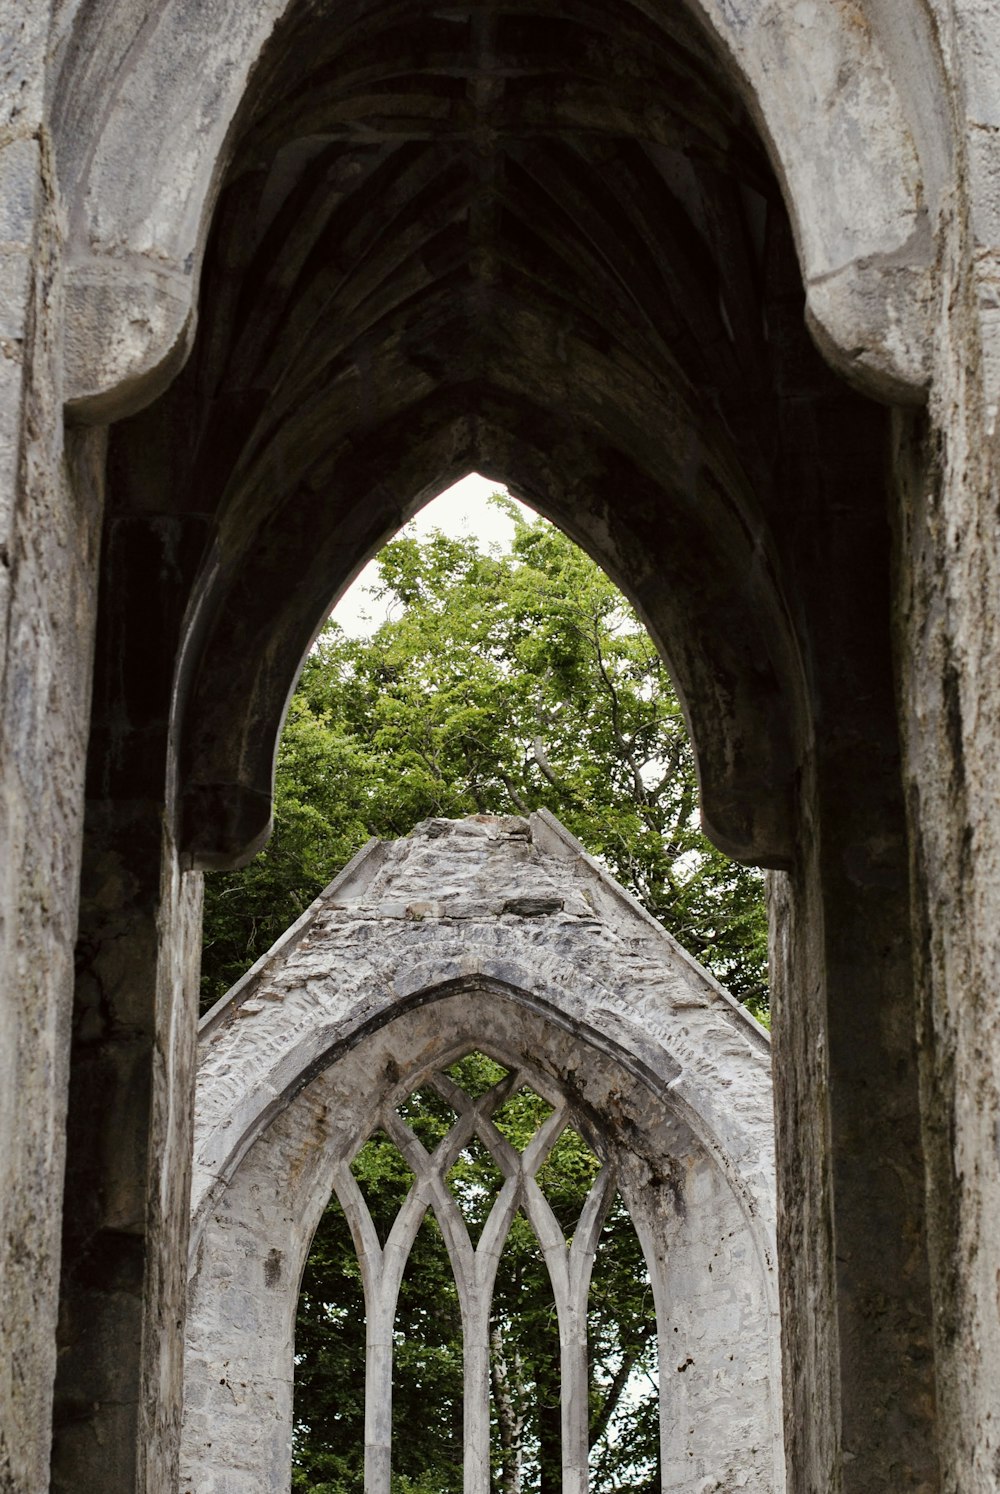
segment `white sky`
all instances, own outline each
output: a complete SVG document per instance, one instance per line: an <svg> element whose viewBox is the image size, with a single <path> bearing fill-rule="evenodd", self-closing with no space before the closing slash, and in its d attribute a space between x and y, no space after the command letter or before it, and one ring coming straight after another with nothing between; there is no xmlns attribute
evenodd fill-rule
<svg viewBox="0 0 1000 1494"><path fill-rule="evenodd" d="M487 505L487 498L496 491L507 491L503 485L472 472L431 500L406 526L406 532L423 538L434 527L453 537L476 535L486 543L494 542L507 550L513 538L513 526L506 516ZM332 615L350 636L357 637L375 630L385 618L387 609L372 597L371 587L376 578L376 565L374 559L365 567L334 609ZM525 515L533 517L532 512L525 507Z"/></svg>

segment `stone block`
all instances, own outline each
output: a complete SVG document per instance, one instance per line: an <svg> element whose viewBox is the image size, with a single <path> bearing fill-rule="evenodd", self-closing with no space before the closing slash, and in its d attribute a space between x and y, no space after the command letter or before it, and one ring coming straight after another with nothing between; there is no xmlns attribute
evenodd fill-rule
<svg viewBox="0 0 1000 1494"><path fill-rule="evenodd" d="M40 152L37 140L30 138L16 138L6 145L0 145L0 246L30 249L34 243L40 188Z"/></svg>

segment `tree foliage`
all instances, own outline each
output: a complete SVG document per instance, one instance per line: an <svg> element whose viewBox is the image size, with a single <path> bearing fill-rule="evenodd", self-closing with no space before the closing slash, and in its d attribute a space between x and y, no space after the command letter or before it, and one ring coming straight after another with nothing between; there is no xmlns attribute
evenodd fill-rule
<svg viewBox="0 0 1000 1494"><path fill-rule="evenodd" d="M398 838L427 816L525 812L547 806L674 936L759 1016L766 1008L766 934L759 874L725 859L699 832L694 757L679 704L662 661L632 609L597 565L545 520L529 521L506 499L514 523L514 540L509 554L436 532L423 542L403 532L379 556L380 593L391 614L369 637L351 638L335 623L328 623L310 655L291 705L278 760L274 838L249 868L208 878L206 897L205 996L215 1000L266 949L369 837Z"/></svg>

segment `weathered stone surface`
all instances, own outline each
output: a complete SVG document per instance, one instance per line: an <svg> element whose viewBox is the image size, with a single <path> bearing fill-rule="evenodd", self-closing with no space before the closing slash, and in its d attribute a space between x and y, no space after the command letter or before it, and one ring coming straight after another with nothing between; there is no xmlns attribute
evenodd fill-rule
<svg viewBox="0 0 1000 1494"><path fill-rule="evenodd" d="M267 838L273 747L295 668L330 599L418 502L472 467L506 479L596 554L634 599L674 669L696 738L705 824L724 849L789 874L775 898L776 1058L789 1463L795 1492L913 1488L993 1494L998 1476L997 1152L998 690L997 408L1000 404L1000 246L997 242L998 0L874 0L585 6L572 0L462 8L269 0L0 0L0 1101L2 1208L0 1482L24 1494L44 1488L70 1031L69 968L81 860L84 756L92 760L92 821L125 824L137 799L158 825L103 932L132 931L138 970L163 887L163 846L179 845L186 866L228 865ZM162 1064L152 963L136 989L146 1056L131 1069L127 1031L105 1035L115 1076L98 1125L69 1123L81 1157L104 1126L111 1197L158 1199L139 1234L151 1358L125 1422L160 1425L165 1462L177 1401L176 1252L184 1229L175 1174L191 1073ZM177 1013L190 1005L193 880L161 927ZM102 436L63 443L60 408L102 423L167 390L146 413ZM827 373L803 331L804 311L822 352L853 386L901 407L927 394L926 415L880 412ZM88 718L97 568L109 623ZM101 1034L101 1006L84 980L77 993L78 1034ZM66 1356L82 1386L110 1370L103 1353ZM130 1074L142 1133L154 1116L148 1157L125 1121ZM92 1217L69 1172L71 1230ZM118 1308L112 1257L101 1288L110 1318ZM97 528L106 478L110 504L98 562ZM77 1447L95 1446L80 1397ZM101 1470L100 1494L132 1474Z"/></svg>
<svg viewBox="0 0 1000 1494"><path fill-rule="evenodd" d="M166 811L170 701L169 671L161 666L175 645L180 609L160 609L155 630L135 625L145 604L141 577L147 564L177 573L197 547L182 524L134 512L119 492L106 514L90 738L70 1067L67 1159L51 1477L53 1491L117 1485L150 1491L175 1487L181 1396L181 1338L185 1291L186 1218L200 933L201 877L181 870ZM130 698L127 717L120 712L119 686L124 682ZM115 642L121 630L131 639L124 651Z"/></svg>
<svg viewBox="0 0 1000 1494"><path fill-rule="evenodd" d="M433 1070L480 1046L578 1117L616 1176L640 1234L654 1284L661 1349L664 1489L775 1491L783 1488L774 1239L773 1144L767 1034L543 811L524 819L429 820L404 841L371 845L202 1023L196 1117L192 1252L182 1489L217 1494L238 1475L243 1490L267 1491L289 1482L293 1321L300 1275L316 1221L336 1180L346 1207L353 1207L345 1164L378 1123L394 1128L392 1108ZM453 1257L469 1323L488 1313L488 1266L458 1238ZM573 1288L575 1255L563 1281L558 1251L550 1267L563 1328L586 1310ZM372 1490L388 1487L388 1435L376 1416L369 1461ZM586 1404L570 1352L563 1371L564 1396ZM564 1444L565 1486L582 1488L571 1448ZM449 1203L444 1190L435 1206L449 1239ZM476 1455L477 1432L466 1426L466 1459Z"/></svg>
<svg viewBox="0 0 1000 1494"><path fill-rule="evenodd" d="M58 1290L72 969L103 485L104 434L97 432L64 445L62 423L62 288L58 211L45 125L45 53L49 5L0 3L0 1489L25 1494L47 1487Z"/></svg>
<svg viewBox="0 0 1000 1494"><path fill-rule="evenodd" d="M272 34L294 9L286 0L262 0L209 12L188 0L160 0L125 65L121 52L129 5L118 27L107 27L96 9L67 43L59 120L63 170L78 206L78 230L72 248L81 297L96 296L101 318L82 316L103 334L74 347L72 394L84 407L106 416L114 407L104 391L119 389L118 412L128 408L169 377L174 343L185 331L185 307L156 311L157 283L170 274L175 282L163 295L165 309L186 283L190 310L224 144L251 71ZM880 26L852 24L840 9L818 6L794 9L751 2L733 6L712 2L702 9L714 43L755 99L795 220L812 315L844 370L882 392L911 392L927 384L926 307L933 227L923 186L920 146L930 155L929 131L911 127L917 101L908 91L922 84L897 65ZM112 90L115 101L95 148L83 152L85 112ZM138 258L127 280L114 273L119 238L128 242ZM139 284L148 289L150 308L138 337L132 302ZM151 110L162 123L155 136L142 127L143 113ZM655 134L659 123L651 103L642 123ZM806 115L814 128L806 135L799 126ZM391 105L375 126L392 119Z"/></svg>

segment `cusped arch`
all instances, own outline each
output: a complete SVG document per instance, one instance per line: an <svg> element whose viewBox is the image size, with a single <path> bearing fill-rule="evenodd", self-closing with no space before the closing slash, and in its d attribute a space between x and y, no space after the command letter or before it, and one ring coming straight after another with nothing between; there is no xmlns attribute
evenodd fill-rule
<svg viewBox="0 0 1000 1494"><path fill-rule="evenodd" d="M252 855L269 834L274 760L288 696L306 652L334 600L372 554L428 495L473 469L495 474L586 549L626 593L667 659L691 726L700 780L703 824L718 846L733 856L778 868L791 865L795 831L795 781L807 729L795 633L778 580L779 566L767 525L756 511L741 472L712 441L703 418L681 405L677 425L692 420L680 451L643 438L642 414L655 421L655 386L631 419L616 411L600 426L601 411L567 396L567 409L500 385L443 387L415 398L398 397L377 427L338 444L320 479L303 477L253 525L243 500L233 504L232 540L224 532L204 567L195 595L175 693L179 843L193 865L210 868ZM326 428L335 430L338 413L332 403ZM267 453L260 465L262 483L272 463Z"/></svg>
<svg viewBox="0 0 1000 1494"><path fill-rule="evenodd" d="M202 254L235 129L267 58L298 10L289 0L228 1L208 7L181 0L162 0L141 10L122 0L115 4L77 7L63 23L63 57L55 132L58 167L70 225L67 288L72 333L67 351L69 406L85 419L114 419L151 399L172 377L191 345ZM923 305L936 225L932 222L945 127L937 91L937 57L926 24L902 55L876 4L786 6L758 0L690 6L725 72L731 73L767 144L795 228L811 320L827 356L864 388L891 398L918 397L927 379ZM390 30L414 21L406 5L345 7L346 25ZM613 16L623 34L631 24L668 29L674 24L662 0L645 0ZM637 127L655 135L656 101L651 101ZM603 128L630 128L619 109Z"/></svg>
<svg viewBox="0 0 1000 1494"><path fill-rule="evenodd" d="M391 1107L461 1053L480 1047L603 1133L651 1270L660 1332L664 1488L699 1490L708 1476L740 1476L742 1487L771 1494L782 1487L774 1250L773 1145L767 1036L543 811L524 820L429 821L404 842L371 845L203 1023L198 1087L183 1487L221 1491L237 1475L244 1490L272 1490L287 1485L295 1300L309 1242L336 1175Z"/></svg>
<svg viewBox="0 0 1000 1494"><path fill-rule="evenodd" d="M299 663L334 596L431 486L474 467L506 480L586 546L635 602L673 671L692 729L706 830L723 850L748 862L788 869L797 854L799 793L811 757L807 600L781 546L791 497L851 487L880 460L885 433L863 401L843 390L808 344L791 234L778 189L747 113L687 11L659 6L432 13L401 0L389 36L383 12L367 5L287 14L246 99L205 259L202 322L192 359L160 403L113 433L114 507L184 509L204 558L193 582L173 700L172 812L188 866L238 865L268 836L275 743ZM301 58L314 68L298 88Z"/></svg>

